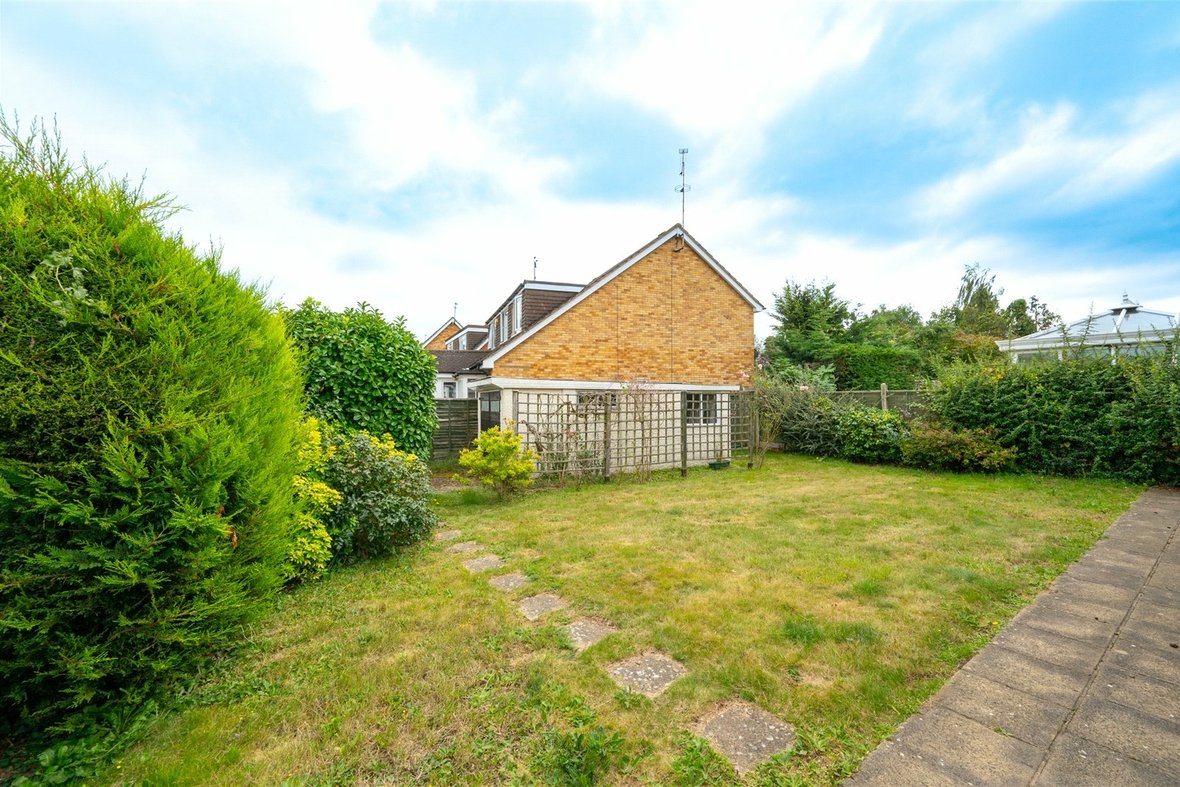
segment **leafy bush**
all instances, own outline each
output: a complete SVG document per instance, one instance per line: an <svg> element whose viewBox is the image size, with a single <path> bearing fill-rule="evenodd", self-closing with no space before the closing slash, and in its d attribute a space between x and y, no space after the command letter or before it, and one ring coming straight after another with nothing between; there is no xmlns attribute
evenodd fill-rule
<svg viewBox="0 0 1180 787"><path fill-rule="evenodd" d="M324 480L342 495L342 500L326 520L335 562L343 563L388 555L397 548L413 544L427 536L436 523L436 517L428 506L431 492L429 467L414 454L398 450L393 439L387 434L380 439L362 431L350 434L337 434L331 438L333 453L325 465Z"/></svg>
<svg viewBox="0 0 1180 787"><path fill-rule="evenodd" d="M429 456L437 420L434 402L435 359L404 326L403 318L388 323L377 310L363 303L336 313L309 298L296 310L283 312L289 333L298 348L311 412L327 421L374 434L390 434L401 448L419 456Z"/></svg>
<svg viewBox="0 0 1180 787"><path fill-rule="evenodd" d="M1116 366L1103 358L1002 366L959 366L947 370L929 396L928 412L944 426L953 429L988 429L1001 446L1017 449L1017 466L1022 470L1061 475L1108 474L1139 482L1180 483L1180 371L1168 353L1144 358L1122 358Z"/></svg>
<svg viewBox="0 0 1180 787"><path fill-rule="evenodd" d="M494 488L501 499L531 484L532 478L539 456L534 450L522 447L522 437L510 429L503 431L497 425L482 432L474 441L474 448L460 452L459 462L474 479Z"/></svg>
<svg viewBox="0 0 1180 787"><path fill-rule="evenodd" d="M84 736L102 716L137 705L236 640L240 628L284 581L292 518L301 382L281 321L265 306L262 292L219 270L216 255L200 256L161 226L172 209L164 198L150 198L89 168L71 166L56 140L43 133L20 137L0 119L9 146L0 159L0 375L0 643L0 738L17 727Z"/></svg>
<svg viewBox="0 0 1180 787"><path fill-rule="evenodd" d="M313 579L322 575L332 557L331 539L324 521L342 500L341 494L322 479L327 464L335 452L335 447L327 442L318 419L311 417L304 421L302 438L298 452L300 473L293 478L295 497L299 505L295 520L295 533L287 556L292 578Z"/></svg>
<svg viewBox="0 0 1180 787"><path fill-rule="evenodd" d="M958 431L925 424L911 424L909 436L901 441L902 464L923 469L968 472L994 472L1014 467L1017 452L1015 448L1006 448L1000 445L989 431L976 429Z"/></svg>
<svg viewBox="0 0 1180 787"><path fill-rule="evenodd" d="M836 416L840 447L839 456L852 461L870 463L895 463L901 459L901 441L907 430L904 422L898 414L850 403L836 407Z"/></svg>
<svg viewBox="0 0 1180 787"><path fill-rule="evenodd" d="M779 393L778 405L781 409L781 423L779 432L783 450L820 456L839 456L843 452L839 418L839 406L827 397L820 394L795 390L788 388Z"/></svg>

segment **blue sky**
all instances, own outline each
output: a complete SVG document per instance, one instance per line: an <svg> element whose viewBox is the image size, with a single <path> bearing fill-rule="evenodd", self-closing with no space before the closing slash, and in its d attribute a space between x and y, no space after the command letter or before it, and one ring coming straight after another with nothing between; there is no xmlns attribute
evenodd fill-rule
<svg viewBox="0 0 1180 787"><path fill-rule="evenodd" d="M1069 320L1116 304L1124 291L1147 306L1180 312L1180 4L694 3L369 3L67 3L0 0L0 105L9 117L55 119L70 150L188 206L172 223L192 245L223 247L223 261L289 304L311 295L337 309L364 300L426 335L457 310L461 322L480 322L537 263L540 279L586 282L680 219L678 148L689 148L686 228L768 307L786 279L832 281L843 298L865 306L910 304L926 314L952 300L965 264L988 266L1009 298L1036 295ZM759 336L772 326L765 314L756 321Z"/></svg>

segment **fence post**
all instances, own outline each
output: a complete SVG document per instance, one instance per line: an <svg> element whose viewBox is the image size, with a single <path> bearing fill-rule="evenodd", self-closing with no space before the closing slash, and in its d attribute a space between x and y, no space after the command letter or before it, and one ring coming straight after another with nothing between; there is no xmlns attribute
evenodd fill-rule
<svg viewBox="0 0 1180 787"><path fill-rule="evenodd" d="M688 419L688 407L687 392L681 390L680 395L681 413L680 417L681 457L681 464L680 471L682 477L686 477L688 464L688 435L687 431Z"/></svg>
<svg viewBox="0 0 1180 787"><path fill-rule="evenodd" d="M610 401L613 394L608 391L604 396L603 407L604 405L603 428L603 482L609 482L610 478L611 427L611 405Z"/></svg>
<svg viewBox="0 0 1180 787"><path fill-rule="evenodd" d="M886 383L882 382L880 386L880 408L884 411L888 411L888 388Z"/></svg>
<svg viewBox="0 0 1180 787"><path fill-rule="evenodd" d="M747 404L749 421L749 432L748 436L749 444L747 469L753 469L755 464L756 450L760 440L759 427L760 411L755 390L747 391L743 395Z"/></svg>

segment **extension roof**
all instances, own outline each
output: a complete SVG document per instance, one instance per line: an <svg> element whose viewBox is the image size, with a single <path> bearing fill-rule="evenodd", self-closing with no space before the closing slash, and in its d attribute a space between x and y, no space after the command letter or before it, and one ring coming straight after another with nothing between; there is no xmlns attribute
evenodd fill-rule
<svg viewBox="0 0 1180 787"><path fill-rule="evenodd" d="M1005 352L1031 351L1060 348L1066 346L1094 346L1127 345L1165 341L1176 337L1177 317L1168 313L1144 308L1124 295L1121 303L1107 310L1062 326L1051 327L1016 339L997 341L997 345Z"/></svg>

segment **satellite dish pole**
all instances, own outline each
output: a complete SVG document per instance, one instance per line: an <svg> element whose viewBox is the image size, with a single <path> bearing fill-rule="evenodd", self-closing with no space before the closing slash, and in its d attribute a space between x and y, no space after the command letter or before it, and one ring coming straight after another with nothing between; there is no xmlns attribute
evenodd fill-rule
<svg viewBox="0 0 1180 787"><path fill-rule="evenodd" d="M457 319L457 306L458 306L457 302L453 302L453 319Z"/></svg>
<svg viewBox="0 0 1180 787"><path fill-rule="evenodd" d="M538 261L536 256L534 256L533 261L533 281L537 280L537 267Z"/></svg>
<svg viewBox="0 0 1180 787"><path fill-rule="evenodd" d="M675 188L680 193L682 198L682 209L681 226L685 225L685 204L686 200L685 196L687 192L691 190L691 186L686 183L686 166L685 159L688 149L686 148L680 148L679 151L681 158L681 168L680 172L681 180L681 185Z"/></svg>

